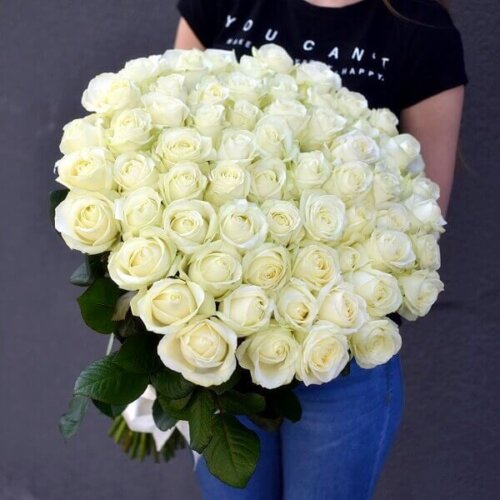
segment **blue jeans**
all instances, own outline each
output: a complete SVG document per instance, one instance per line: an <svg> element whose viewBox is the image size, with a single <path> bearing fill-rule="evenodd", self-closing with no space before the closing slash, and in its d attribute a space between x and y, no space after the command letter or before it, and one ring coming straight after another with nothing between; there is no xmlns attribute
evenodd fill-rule
<svg viewBox="0 0 500 500"><path fill-rule="evenodd" d="M202 458L195 469L205 500L366 500L371 498L377 481L401 420L403 401L403 389L400 360L397 355L386 364L370 370L361 369L353 360L349 376L338 378L328 384L306 387L301 384L296 389L303 411L302 419L297 423L285 421L280 430L274 433L261 430L244 417L243 423L258 433L261 443L261 455L255 473L245 489L240 490L226 485L210 474Z"/></svg>

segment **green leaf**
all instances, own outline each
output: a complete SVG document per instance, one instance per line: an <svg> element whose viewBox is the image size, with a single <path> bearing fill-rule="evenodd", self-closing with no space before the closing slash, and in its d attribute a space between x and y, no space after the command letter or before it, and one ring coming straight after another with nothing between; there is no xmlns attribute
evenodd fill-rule
<svg viewBox="0 0 500 500"><path fill-rule="evenodd" d="M190 417L189 421L190 437L190 445L192 449L200 453L205 449L213 435L213 430L212 426L214 413L216 408L214 400L211 392L205 389L199 389L194 392L189 405Z"/></svg>
<svg viewBox="0 0 500 500"><path fill-rule="evenodd" d="M256 393L241 393L234 390L230 390L219 396L219 402L223 410L230 414L241 415L251 415L263 412L265 410L266 404L265 397Z"/></svg>
<svg viewBox="0 0 500 500"><path fill-rule="evenodd" d="M165 413L160 403L157 398L153 405L153 413L152 411L154 421L156 426L162 431L166 431L174 427L177 422L177 420L171 417Z"/></svg>
<svg viewBox="0 0 500 500"><path fill-rule="evenodd" d="M64 200L69 192L69 189L63 189L59 190L55 190L50 193L50 208L49 215L53 225L55 224L55 210L58 205Z"/></svg>
<svg viewBox="0 0 500 500"><path fill-rule="evenodd" d="M269 396L266 400L268 405L273 409L276 414L285 418L293 422L296 422L300 420L302 413L302 409L299 400L293 391L289 388L281 388L268 392Z"/></svg>
<svg viewBox="0 0 500 500"><path fill-rule="evenodd" d="M114 362L115 353L93 363L86 368L79 376L75 384L74 393L78 395L84 396L113 405L125 405L137 399L144 391L148 384L148 376L144 374L139 374L126 371L120 366Z"/></svg>
<svg viewBox="0 0 500 500"><path fill-rule="evenodd" d="M111 334L116 327L116 323L112 319L117 301L122 293L118 287L112 280L105 278L99 278L77 299L79 304L82 316L86 324L92 329L100 333Z"/></svg>
<svg viewBox="0 0 500 500"><path fill-rule="evenodd" d="M114 362L127 371L135 373L144 374L148 375L153 372L158 368L160 361L157 354L156 349L158 342L157 336L149 334L141 334L127 338L122 345L115 357Z"/></svg>
<svg viewBox="0 0 500 500"><path fill-rule="evenodd" d="M161 406L164 412L170 417L177 420L189 420L190 416L190 408L189 403L191 399L192 394L180 399L171 399L167 398L161 394L157 394L157 400Z"/></svg>
<svg viewBox="0 0 500 500"><path fill-rule="evenodd" d="M215 392L215 393L220 395L229 390L234 388L239 382L242 376L242 371L238 366L229 379L229 380L217 386L212 386L209 388Z"/></svg>
<svg viewBox="0 0 500 500"><path fill-rule="evenodd" d="M86 413L88 406L89 400L86 396L73 395L68 408L67 412L62 415L59 421L59 429L64 438L68 439L76 433Z"/></svg>
<svg viewBox="0 0 500 500"><path fill-rule="evenodd" d="M208 468L212 474L228 485L239 488L244 488L254 472L257 464L260 452L260 443L256 433L250 430L243 425L233 416L222 414L216 414L212 423L214 434L210 442L203 452Z"/></svg>
<svg viewBox="0 0 500 500"><path fill-rule="evenodd" d="M157 391L167 398L172 399L181 399L191 394L194 389L194 385L185 379L181 374L164 367L164 368L151 376L151 383Z"/></svg>
<svg viewBox="0 0 500 500"><path fill-rule="evenodd" d="M260 415L256 415L248 415L248 418L256 425L262 429L266 430L268 432L274 432L278 431L281 426L283 422L283 417L272 417Z"/></svg>
<svg viewBox="0 0 500 500"><path fill-rule="evenodd" d="M349 361L344 368L341 373L342 378L343 377L346 377L350 375L351 362Z"/></svg>
<svg viewBox="0 0 500 500"><path fill-rule="evenodd" d="M102 261L102 254L97 255L85 255L84 261L73 273L70 278L70 282L74 285L83 287L87 287L93 284L97 278L103 276L104 272Z"/></svg>
<svg viewBox="0 0 500 500"><path fill-rule="evenodd" d="M93 399L92 401L95 407L103 414L108 417L113 418L119 417L128 405L112 405Z"/></svg>

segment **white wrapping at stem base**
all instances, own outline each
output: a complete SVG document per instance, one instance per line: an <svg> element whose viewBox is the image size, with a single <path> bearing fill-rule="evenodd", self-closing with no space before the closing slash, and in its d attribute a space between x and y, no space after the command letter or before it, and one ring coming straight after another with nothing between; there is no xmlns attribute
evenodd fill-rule
<svg viewBox="0 0 500 500"><path fill-rule="evenodd" d="M165 444L171 436L175 429L178 429L186 441L190 443L189 422L185 421L180 421L173 427L166 431L161 431L155 424L153 416L153 405L156 399L156 392L154 387L149 385L143 394L135 401L129 404L122 413L122 415L131 431L152 434L155 442L156 449L159 453ZM193 450L194 468L201 455Z"/></svg>

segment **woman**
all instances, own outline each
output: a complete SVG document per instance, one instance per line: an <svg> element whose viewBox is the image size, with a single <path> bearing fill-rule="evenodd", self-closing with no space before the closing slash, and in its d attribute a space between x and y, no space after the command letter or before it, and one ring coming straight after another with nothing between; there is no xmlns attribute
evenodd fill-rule
<svg viewBox="0 0 500 500"><path fill-rule="evenodd" d="M413 135L421 142L427 176L439 184L441 191L440 205L444 214L447 210L452 186L466 79L461 38L445 8L434 0L180 0L178 5L181 15L176 41L176 48L216 48L234 50L238 56L250 52L251 47L269 43L281 44L298 61L314 59L325 62L341 75L345 86L366 96L371 107L387 107L400 118L400 129ZM294 424L286 422L278 433L268 433L245 421L261 438L261 458L254 475L243 491L225 485L210 474L202 459L196 469L205 499L314 500L364 500L372 497L376 483L400 422L403 398L400 361L398 355L388 363L371 370L362 370L353 360L350 375L321 386L299 386L297 390L303 409L301 422Z"/></svg>

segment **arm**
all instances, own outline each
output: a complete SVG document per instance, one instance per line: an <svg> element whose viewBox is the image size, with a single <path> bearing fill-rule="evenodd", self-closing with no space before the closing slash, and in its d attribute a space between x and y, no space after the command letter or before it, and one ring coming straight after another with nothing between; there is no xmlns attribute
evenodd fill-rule
<svg viewBox="0 0 500 500"><path fill-rule="evenodd" d="M175 41L174 48L179 49L190 49L197 48L203 51L205 48L193 31L185 19L181 17L178 27Z"/></svg>
<svg viewBox="0 0 500 500"><path fill-rule="evenodd" d="M422 153L426 166L426 175L440 186L441 194L439 202L443 215L446 215L452 189L456 160L458 143L464 96L464 86L459 86L433 96L403 110L401 114L401 124L403 131L412 134L420 141L422 148Z"/></svg>

